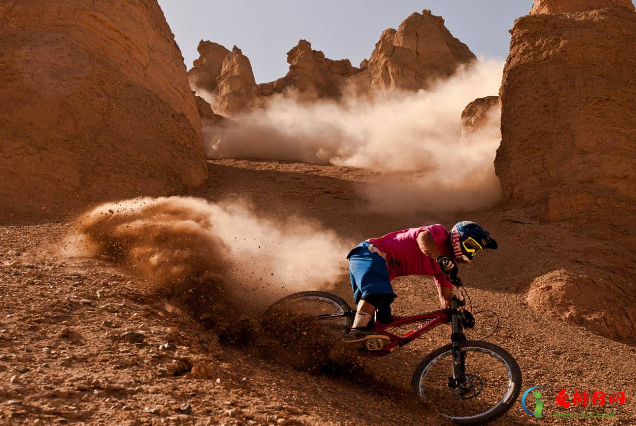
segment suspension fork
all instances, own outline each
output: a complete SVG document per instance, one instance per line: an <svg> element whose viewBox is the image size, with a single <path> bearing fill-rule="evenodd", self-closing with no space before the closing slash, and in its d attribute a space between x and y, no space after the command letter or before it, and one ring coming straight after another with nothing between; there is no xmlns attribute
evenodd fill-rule
<svg viewBox="0 0 636 426"><path fill-rule="evenodd" d="M462 324L460 323L459 316L459 301L456 296L453 296L451 300L451 320L452 332L451 336L452 348L453 370L453 380L456 384L460 384L463 382L465 374L465 353L461 351L459 345L461 341L465 340Z"/></svg>

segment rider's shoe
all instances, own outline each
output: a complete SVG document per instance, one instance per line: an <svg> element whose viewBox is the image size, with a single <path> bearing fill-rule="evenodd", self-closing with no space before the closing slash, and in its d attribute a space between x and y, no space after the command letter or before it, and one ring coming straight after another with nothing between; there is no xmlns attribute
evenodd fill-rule
<svg viewBox="0 0 636 426"><path fill-rule="evenodd" d="M390 341L389 337L378 333L374 333L370 328L367 327L363 328L352 328L350 332L346 335L344 339L346 343L358 343L363 342L374 339L378 339L385 344Z"/></svg>

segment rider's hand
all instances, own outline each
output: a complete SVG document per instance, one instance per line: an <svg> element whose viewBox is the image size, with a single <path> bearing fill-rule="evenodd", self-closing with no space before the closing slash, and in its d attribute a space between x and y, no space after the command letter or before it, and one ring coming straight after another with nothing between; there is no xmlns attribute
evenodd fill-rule
<svg viewBox="0 0 636 426"><path fill-rule="evenodd" d="M447 275L453 275L453 273L456 273L458 269L456 263L451 259L447 257L441 256L440 255L437 259L437 263L441 271Z"/></svg>

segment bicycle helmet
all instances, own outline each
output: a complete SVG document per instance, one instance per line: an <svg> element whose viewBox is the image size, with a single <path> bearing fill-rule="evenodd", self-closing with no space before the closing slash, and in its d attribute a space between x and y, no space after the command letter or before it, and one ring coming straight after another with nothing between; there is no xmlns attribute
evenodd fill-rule
<svg viewBox="0 0 636 426"><path fill-rule="evenodd" d="M474 257L474 256L485 248L492 249L497 249L498 245L496 241L490 237L488 232L472 221L464 221L456 223L451 231L450 236L451 244L455 258L469 263Z"/></svg>

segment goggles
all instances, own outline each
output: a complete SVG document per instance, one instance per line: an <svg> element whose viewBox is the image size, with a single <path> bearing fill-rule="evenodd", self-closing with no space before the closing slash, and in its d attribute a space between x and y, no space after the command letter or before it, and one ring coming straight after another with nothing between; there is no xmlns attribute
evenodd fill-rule
<svg viewBox="0 0 636 426"><path fill-rule="evenodd" d="M483 246L481 244L471 237L469 237L462 242L463 247L469 255L470 258L474 257L476 254L483 250Z"/></svg>

